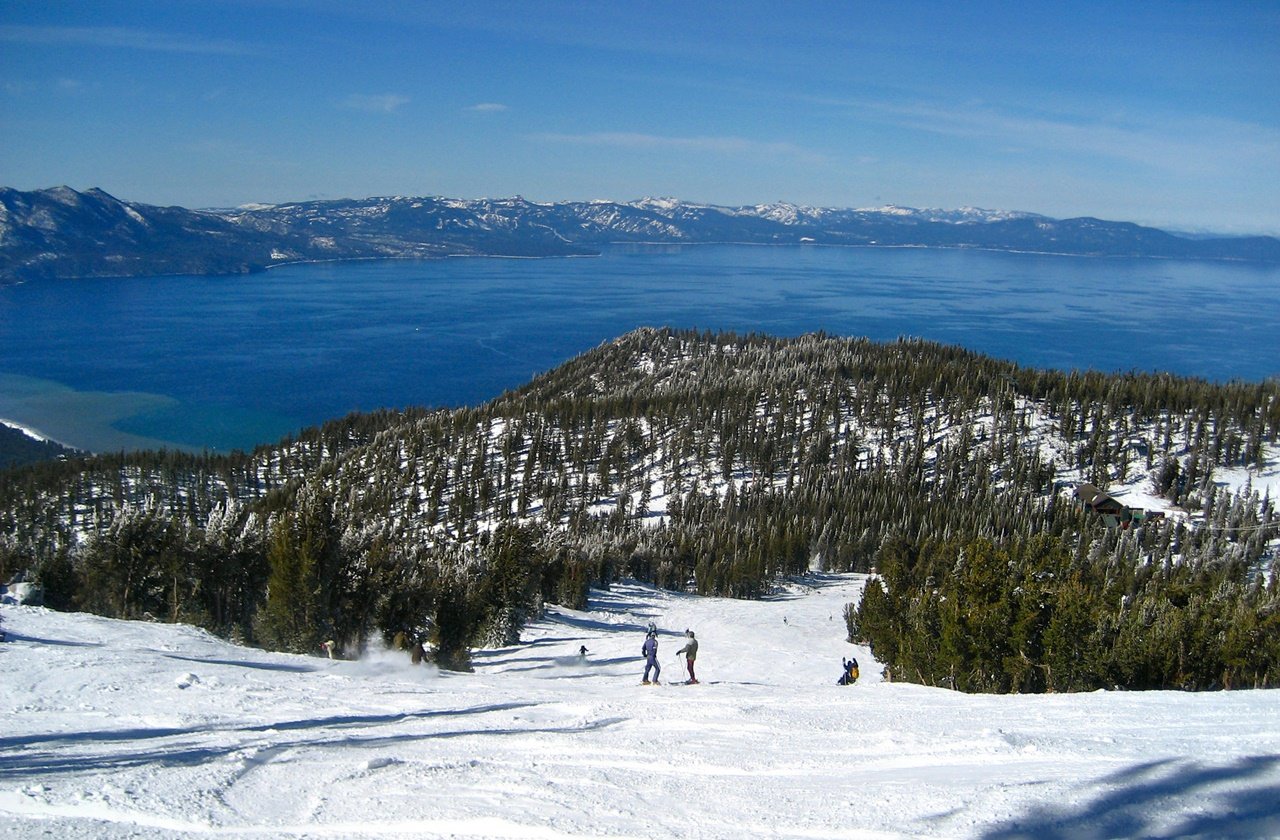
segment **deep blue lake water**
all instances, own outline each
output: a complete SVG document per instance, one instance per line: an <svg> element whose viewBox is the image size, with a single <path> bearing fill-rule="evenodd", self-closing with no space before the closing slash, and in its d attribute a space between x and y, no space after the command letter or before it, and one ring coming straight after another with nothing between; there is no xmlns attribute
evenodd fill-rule
<svg viewBox="0 0 1280 840"><path fill-rule="evenodd" d="M0 417L17 421L65 442L101 451L144 446L247 448L351 411L411 405L456 406L483 402L583 351L641 325L758 331L787 337L817 330L887 341L906 334L959 345L1030 366L1176 372L1216 380L1258 380L1280 374L1280 267L1238 264L1104 259L948 250L828 248L808 246L618 246L597 258L533 260L463 259L415 262L364 262L290 266L251 276L140 278L36 282L0 288Z"/></svg>

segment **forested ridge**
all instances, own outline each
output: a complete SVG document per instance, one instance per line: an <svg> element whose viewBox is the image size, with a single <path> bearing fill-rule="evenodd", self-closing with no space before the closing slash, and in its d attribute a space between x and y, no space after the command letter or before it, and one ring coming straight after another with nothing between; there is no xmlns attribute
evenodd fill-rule
<svg viewBox="0 0 1280 840"><path fill-rule="evenodd" d="M465 668L468 646L517 638L521 622L548 600L581 607L588 587L625 575L699 593L757 597L781 577L812 569L877 571L861 611L848 614L851 635L869 642L896 677L972 690L1073 690L1109 685L1206 687L1280 684L1280 601L1272 558L1280 526L1267 494L1218 484L1215 471L1260 470L1280 435L1280 387L1274 382L1220 384L1165 375L1041 371L914 339L883 344L817 334L795 339L643 329L607 343L479 408L354 414L252 453L209 455L151 452L53 462L5 472L0 487L0 576L24 567L38 570L52 604L121 616L191 621L265 646L310 651L327 637L354 648L376 634L426 642L444 664ZM1169 516L1130 530L1112 530L1071 500L1079 480L1105 488L1146 476L1173 507ZM1059 639L1067 633L1094 646L1067 650ZM1088 669L1060 664L1090 656Z"/></svg>
<svg viewBox="0 0 1280 840"><path fill-rule="evenodd" d="M79 451L48 440L35 437L23 430L0 422L0 469L64 457L78 455Z"/></svg>

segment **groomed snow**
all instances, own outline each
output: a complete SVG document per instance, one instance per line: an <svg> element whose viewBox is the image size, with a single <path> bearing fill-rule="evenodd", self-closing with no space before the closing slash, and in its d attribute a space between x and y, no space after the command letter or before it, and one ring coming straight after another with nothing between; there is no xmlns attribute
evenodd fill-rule
<svg viewBox="0 0 1280 840"><path fill-rule="evenodd" d="M845 644L842 611L863 586L863 577L815 575L762 602L696 598L625 583L595 594L587 612L555 609L525 631L521 646L477 653L474 674L441 673L389 651L348 662L241 649L190 627L117 621L27 607L0 607L7 640L0 648L0 837L572 838L1203 837L1280 837L1280 691L1107 693L1046 696L972 696L881 680L866 650ZM686 626L698 631L700 685L639 686L644 628L651 619L662 629L660 658L666 680L682 675L675 657ZM863 679L853 687L836 686L841 658L851 653L863 664Z"/></svg>

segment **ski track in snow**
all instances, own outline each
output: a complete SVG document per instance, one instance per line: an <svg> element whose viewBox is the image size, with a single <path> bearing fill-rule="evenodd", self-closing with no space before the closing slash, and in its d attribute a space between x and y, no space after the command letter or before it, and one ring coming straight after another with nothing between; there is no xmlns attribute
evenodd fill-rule
<svg viewBox="0 0 1280 840"><path fill-rule="evenodd" d="M879 838L1280 837L1280 692L1104 692L1046 696L971 696L904 683L884 683L867 650L844 642L843 606L858 597L865 575L811 575L758 602L693 597L626 582L595 593L586 612L557 608L525 629L520 646L475 652L475 673L455 674L410 664L406 653L378 651L354 662L241 649L192 627L125 622L27 607L0 608L9 641L0 646L0 838L187 838L194 837L437 838ZM688 627L699 635L698 685L641 686L640 646L649 621L658 623L664 682L685 677L675 654ZM836 686L841 658L854 653L863 667L856 686Z"/></svg>

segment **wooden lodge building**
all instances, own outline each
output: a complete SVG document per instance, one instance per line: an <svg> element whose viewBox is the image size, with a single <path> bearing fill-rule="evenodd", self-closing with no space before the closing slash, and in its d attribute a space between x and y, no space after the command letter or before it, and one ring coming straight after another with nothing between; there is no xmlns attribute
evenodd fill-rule
<svg viewBox="0 0 1280 840"><path fill-rule="evenodd" d="M1126 529L1164 516L1163 512L1132 508L1090 483L1082 482L1076 486L1075 497L1083 508L1101 517L1107 527Z"/></svg>

